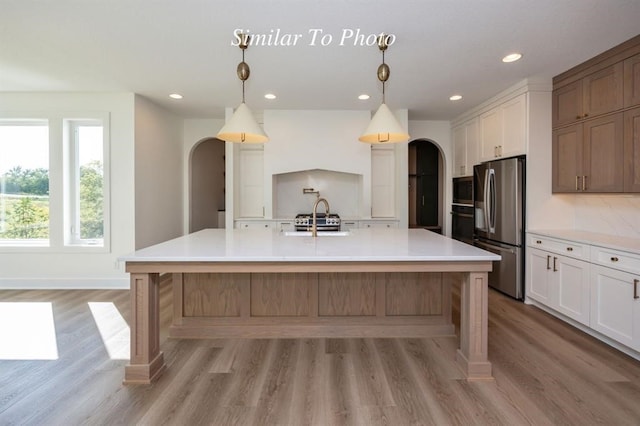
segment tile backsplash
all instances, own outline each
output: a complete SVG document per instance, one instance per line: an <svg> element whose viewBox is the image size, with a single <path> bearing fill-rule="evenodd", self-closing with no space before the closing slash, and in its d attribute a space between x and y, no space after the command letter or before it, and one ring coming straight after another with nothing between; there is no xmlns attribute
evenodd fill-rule
<svg viewBox="0 0 640 426"><path fill-rule="evenodd" d="M576 229L633 238L640 238L640 195L612 195L590 194L581 194L574 197L573 203L575 207L575 221Z"/></svg>

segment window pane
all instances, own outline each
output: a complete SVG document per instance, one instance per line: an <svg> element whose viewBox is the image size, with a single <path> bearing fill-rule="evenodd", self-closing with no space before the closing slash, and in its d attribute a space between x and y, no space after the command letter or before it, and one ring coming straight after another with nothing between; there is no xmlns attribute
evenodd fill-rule
<svg viewBox="0 0 640 426"><path fill-rule="evenodd" d="M0 121L0 240L4 244L16 245L29 244L47 245L49 237L49 133L47 121L41 120L17 121Z"/></svg>
<svg viewBox="0 0 640 426"><path fill-rule="evenodd" d="M77 126L79 177L80 240L91 240L102 239L104 235L103 206L103 130L101 126Z"/></svg>

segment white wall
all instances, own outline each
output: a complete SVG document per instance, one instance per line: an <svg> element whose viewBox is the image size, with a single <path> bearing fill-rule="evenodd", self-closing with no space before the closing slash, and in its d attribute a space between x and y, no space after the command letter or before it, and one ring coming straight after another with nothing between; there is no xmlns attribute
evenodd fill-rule
<svg viewBox="0 0 640 426"><path fill-rule="evenodd" d="M568 196L552 194L552 131L551 126L552 110L552 98L549 87L537 91L534 86L528 93L527 97L529 116L527 144L526 177L526 229L574 229L574 223L575 209Z"/></svg>
<svg viewBox="0 0 640 426"><path fill-rule="evenodd" d="M362 188L371 188L371 145L358 142L358 138L370 121L370 111L313 110L267 110L263 112L264 120L264 128L270 139L264 146L264 167L265 217L273 217L278 208L273 205L273 194L278 194L278 189L273 187L274 181L273 176L284 173L317 170L321 170L354 174L361 176ZM361 190L361 198L356 216L370 216L371 199L370 190ZM329 200L335 212L352 210L350 206L340 204L341 199ZM306 181L301 181L299 185L304 185ZM309 207L302 211L310 211ZM321 196L328 194L321 192Z"/></svg>
<svg viewBox="0 0 640 426"><path fill-rule="evenodd" d="M182 120L140 95L135 95L135 244L138 249L177 237L183 234L183 175Z"/></svg>
<svg viewBox="0 0 640 426"><path fill-rule="evenodd" d="M101 94L89 93L62 94L56 93L0 93L0 112L23 113L32 116L37 115L61 118L70 115L76 117L84 112L107 112L110 118L111 218L110 250L94 251L81 253L62 247L44 248L40 250L3 248L0 255L0 288L129 288L129 278L117 261L117 257L133 251L135 247L134 195L134 95L130 93ZM50 152L52 173L59 173L62 167L62 152ZM55 146L62 147L60 131L60 141L52 141Z"/></svg>
<svg viewBox="0 0 640 426"><path fill-rule="evenodd" d="M447 121L432 121L426 120L422 121L412 120L408 122L409 133L412 140L421 139L428 139L436 144L440 149L444 159L444 192L442 209L444 209L443 220L443 234L449 236L451 228L450 207L452 200L452 153L453 151L451 137L451 122ZM405 193L407 187L405 186Z"/></svg>

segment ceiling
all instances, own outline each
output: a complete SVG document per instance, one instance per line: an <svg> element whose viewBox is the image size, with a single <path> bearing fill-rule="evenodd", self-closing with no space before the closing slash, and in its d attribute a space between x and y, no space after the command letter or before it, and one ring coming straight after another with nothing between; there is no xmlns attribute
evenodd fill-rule
<svg viewBox="0 0 640 426"><path fill-rule="evenodd" d="M383 32L397 36L385 55L392 74L387 84L387 104L392 108L408 108L410 119L449 120L526 77L550 78L638 34L640 27L640 0L312 0L248 0L238 1L192 0L66 0L46 1L0 0L0 91L137 92L181 116L191 118L223 118L225 107L236 107L241 99L241 85L235 73L242 56L239 48L232 46L234 29L247 29L252 34L301 34L295 46L270 45L250 46L245 55L252 72L246 84L246 103L253 109L376 109L381 100L381 86L375 74L382 57L376 46L362 46L351 37L341 42L342 35L357 31L366 36ZM520 51L524 58L510 65L500 62L504 54ZM323 46L319 42L322 36L331 35L332 41ZM174 91L185 97L178 101L167 98ZM461 94L463 99L454 103L447 99L453 94ZM372 95L366 102L356 99L361 92ZM271 91L278 99L269 101L262 96ZM317 35L312 46L314 29Z"/></svg>

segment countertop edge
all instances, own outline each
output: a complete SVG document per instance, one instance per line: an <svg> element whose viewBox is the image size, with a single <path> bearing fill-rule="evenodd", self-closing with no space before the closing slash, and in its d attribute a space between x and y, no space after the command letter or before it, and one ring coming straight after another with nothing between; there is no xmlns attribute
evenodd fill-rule
<svg viewBox="0 0 640 426"><path fill-rule="evenodd" d="M640 254L640 238L623 237L614 235L597 233L588 231L564 229L529 229L526 233L573 241L600 247L609 248L636 254Z"/></svg>

